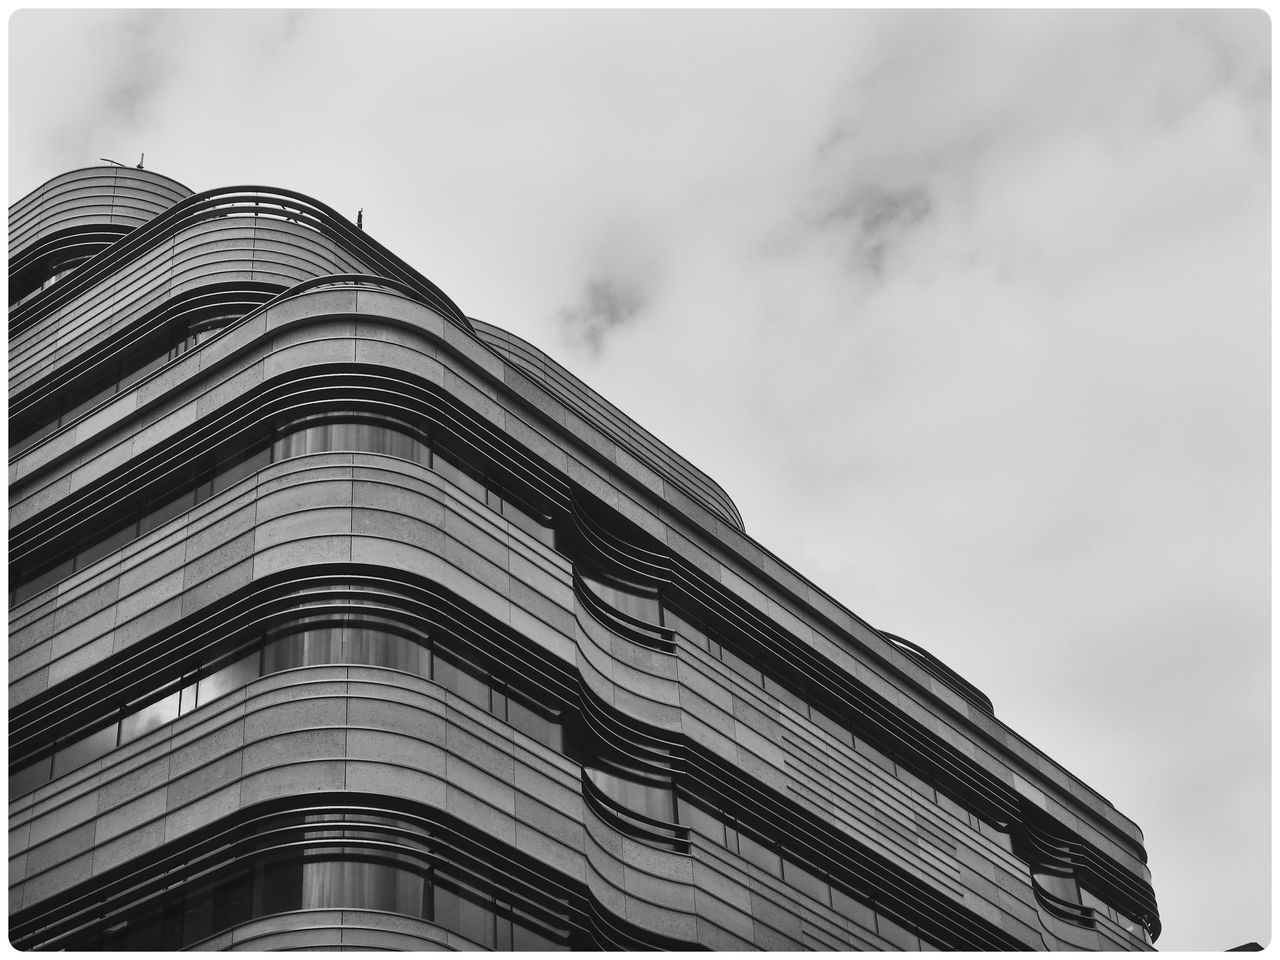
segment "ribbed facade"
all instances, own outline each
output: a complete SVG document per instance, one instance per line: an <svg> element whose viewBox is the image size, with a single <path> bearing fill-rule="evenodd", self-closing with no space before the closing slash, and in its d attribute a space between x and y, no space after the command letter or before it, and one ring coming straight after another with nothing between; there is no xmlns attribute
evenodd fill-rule
<svg viewBox="0 0 1280 960"><path fill-rule="evenodd" d="M920 648L866 624L752 540L724 490L533 346L467 316L431 282L326 206L294 192L247 186L196 194L156 173L100 167L57 176L10 211L10 939L19 948L66 949L1148 949L1160 926L1138 827L995 718L988 698Z"/></svg>

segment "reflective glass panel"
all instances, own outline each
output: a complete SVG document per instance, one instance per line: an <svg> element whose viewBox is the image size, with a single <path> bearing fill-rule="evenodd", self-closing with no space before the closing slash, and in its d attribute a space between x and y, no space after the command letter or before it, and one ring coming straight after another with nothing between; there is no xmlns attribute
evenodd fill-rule
<svg viewBox="0 0 1280 960"><path fill-rule="evenodd" d="M1080 891L1077 882L1073 876L1061 876L1046 872L1035 872L1035 878L1042 888L1057 898L1068 902L1081 903Z"/></svg>
<svg viewBox="0 0 1280 960"><path fill-rule="evenodd" d="M548 546L554 547L554 532L551 528L507 500L502 501L502 514L513 524L540 542Z"/></svg>
<svg viewBox="0 0 1280 960"><path fill-rule="evenodd" d="M935 792L933 786L898 763L896 767L896 776L918 793L931 800L935 799Z"/></svg>
<svg viewBox="0 0 1280 960"><path fill-rule="evenodd" d="M818 725L839 741L849 746L853 746L853 739L852 734L848 728L825 712L814 706L810 711L810 717Z"/></svg>
<svg viewBox="0 0 1280 960"><path fill-rule="evenodd" d="M406 868L384 863L376 863L354 860L308 861L304 863L302 878L302 909L342 908L378 910L418 917L423 915L425 884L423 876Z"/></svg>
<svg viewBox="0 0 1280 960"><path fill-rule="evenodd" d="M486 711L490 710L490 688L485 682L444 657L436 656L433 666L433 679L441 685Z"/></svg>
<svg viewBox="0 0 1280 960"><path fill-rule="evenodd" d="M919 950L919 942L916 934L890 918L878 913L877 918L879 934L899 949L906 951L914 951Z"/></svg>
<svg viewBox="0 0 1280 960"><path fill-rule="evenodd" d="M47 756L17 770L9 779L9 790L11 799L33 790L49 781L52 774L52 756Z"/></svg>
<svg viewBox="0 0 1280 960"><path fill-rule="evenodd" d="M803 867L788 859L783 860L783 878L788 884L825 904L829 902L829 887L825 880Z"/></svg>
<svg viewBox="0 0 1280 960"><path fill-rule="evenodd" d="M430 677L430 655L428 649L412 639L391 632L361 627L348 627L345 631L346 655L347 662L395 669L425 677Z"/></svg>
<svg viewBox="0 0 1280 960"><path fill-rule="evenodd" d="M271 463L271 449L264 447L241 460L222 466L214 476L212 483L212 491L217 492L227 488L242 479L251 475Z"/></svg>
<svg viewBox="0 0 1280 960"><path fill-rule="evenodd" d="M181 514L192 507L195 503L194 489L180 493L157 506L151 507L144 512L139 524L139 531L144 533Z"/></svg>
<svg viewBox="0 0 1280 960"><path fill-rule="evenodd" d="M74 571L75 556L68 556L66 559L24 583L14 588L14 602L18 603L41 592L60 580L68 576Z"/></svg>
<svg viewBox="0 0 1280 960"><path fill-rule="evenodd" d="M888 756L865 740L860 737L855 739L854 750L889 773L894 773L894 764Z"/></svg>
<svg viewBox="0 0 1280 960"><path fill-rule="evenodd" d="M740 832L738 837L739 853L747 860L770 874L777 876L781 874L781 858L771 843L767 845L748 834Z"/></svg>
<svg viewBox="0 0 1280 960"><path fill-rule="evenodd" d="M870 906L841 889L832 886L831 893L833 909L843 917L870 931L875 931L876 927L875 921L876 917L875 912Z"/></svg>
<svg viewBox="0 0 1280 960"><path fill-rule="evenodd" d="M561 724L557 721L533 710L517 699L508 698L508 721L512 726L534 739L558 751L563 751L563 733Z"/></svg>
<svg viewBox="0 0 1280 960"><path fill-rule="evenodd" d="M179 691L171 694L123 717L120 726L120 743L125 743L177 718L179 714L180 696Z"/></svg>
<svg viewBox="0 0 1280 960"><path fill-rule="evenodd" d="M81 569L125 545L135 538L137 532L133 523L129 523L101 540L82 549L77 556L76 563L76 568Z"/></svg>
<svg viewBox="0 0 1280 960"><path fill-rule="evenodd" d="M263 648L262 672L264 676L283 670L306 666L337 663L341 662L342 630L336 627L303 631L273 640Z"/></svg>
<svg viewBox="0 0 1280 960"><path fill-rule="evenodd" d="M461 488L473 497L482 501L486 499L486 488L480 481L465 472L449 460L440 456L435 456L431 462L432 469L456 486Z"/></svg>
<svg viewBox="0 0 1280 960"><path fill-rule="evenodd" d="M197 705L202 705L240 688L258 677L261 652L256 650L200 679L197 685Z"/></svg>
<svg viewBox="0 0 1280 960"><path fill-rule="evenodd" d="M438 883L433 889L433 922L487 948L493 948L496 942L495 929L495 914L489 906Z"/></svg>
<svg viewBox="0 0 1280 960"><path fill-rule="evenodd" d="M679 808L680 823L722 845L725 843L724 823L708 810L681 797L679 803Z"/></svg>
<svg viewBox="0 0 1280 960"><path fill-rule="evenodd" d="M720 659L734 671L755 685L762 685L762 675L759 669L752 665L729 649L720 645Z"/></svg>
<svg viewBox="0 0 1280 960"><path fill-rule="evenodd" d="M513 921L512 926L512 940L511 949L518 951L539 951L566 950L568 945L561 941L552 939L530 928Z"/></svg>
<svg viewBox="0 0 1280 960"><path fill-rule="evenodd" d="M590 776L600 790L624 808L667 823L675 822L674 795L670 786L642 782L625 778L600 770L590 770Z"/></svg>
<svg viewBox="0 0 1280 960"><path fill-rule="evenodd" d="M54 753L52 773L55 778L106 754L116 746L117 734L117 724L113 723L85 737L78 739Z"/></svg>

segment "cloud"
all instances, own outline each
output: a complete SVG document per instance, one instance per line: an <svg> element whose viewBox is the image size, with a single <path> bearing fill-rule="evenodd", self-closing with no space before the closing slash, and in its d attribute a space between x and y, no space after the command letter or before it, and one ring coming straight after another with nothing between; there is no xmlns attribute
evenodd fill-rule
<svg viewBox="0 0 1280 960"><path fill-rule="evenodd" d="M890 189L876 188L861 188L833 208L821 213L817 219L818 227L843 232L847 238L850 270L878 282L884 281L887 262L908 235L922 226L933 214L933 203L929 192L923 188Z"/></svg>
<svg viewBox="0 0 1280 960"><path fill-rule="evenodd" d="M598 355L604 348L606 337L619 328L634 321L647 305L649 295L634 279L598 276L587 280L580 301L574 306L561 311L560 321L563 334L571 344L584 346L590 353Z"/></svg>

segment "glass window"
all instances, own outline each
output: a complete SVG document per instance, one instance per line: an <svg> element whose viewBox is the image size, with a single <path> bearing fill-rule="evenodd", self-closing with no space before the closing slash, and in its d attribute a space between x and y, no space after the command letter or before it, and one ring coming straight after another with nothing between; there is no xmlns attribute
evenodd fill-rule
<svg viewBox="0 0 1280 960"><path fill-rule="evenodd" d="M440 456L435 456L431 463L432 469L444 477L454 485L462 489L473 497L482 501L486 501L486 488L481 482L465 472L449 460Z"/></svg>
<svg viewBox="0 0 1280 960"><path fill-rule="evenodd" d="M877 912L878 932L885 939L901 950L908 951L919 951L919 940L915 933L893 920Z"/></svg>
<svg viewBox="0 0 1280 960"><path fill-rule="evenodd" d="M761 869L775 876L781 875L781 859L772 842L758 840L749 834L739 832L738 840L739 853L749 862L754 864Z"/></svg>
<svg viewBox="0 0 1280 960"><path fill-rule="evenodd" d="M618 776L599 769L591 769L590 774L593 781L600 790L624 808L666 823L674 822L674 795L670 785L644 782Z"/></svg>
<svg viewBox="0 0 1280 960"><path fill-rule="evenodd" d="M896 776L916 792L930 800L935 800L935 792L933 786L900 764L896 764Z"/></svg>
<svg viewBox="0 0 1280 960"><path fill-rule="evenodd" d="M80 399L72 406L65 408L58 420L59 424L66 424L70 422L116 393L117 389L117 383L114 376L109 381L98 384L91 388L92 392Z"/></svg>
<svg viewBox="0 0 1280 960"><path fill-rule="evenodd" d="M474 894L465 895L438 882L433 889L433 922L482 946L492 949L496 944L494 912L489 904L473 898Z"/></svg>
<svg viewBox="0 0 1280 960"><path fill-rule="evenodd" d="M807 703L801 698L766 674L763 678L764 689L802 716L810 716L810 709Z"/></svg>
<svg viewBox="0 0 1280 960"><path fill-rule="evenodd" d="M253 474L267 465L271 462L271 450L266 446L238 460L229 462L225 465L220 464L220 468L214 476L212 482L212 492L217 492L226 489L240 480Z"/></svg>
<svg viewBox="0 0 1280 960"><path fill-rule="evenodd" d="M351 663L390 668L425 677L430 677L430 654L428 649L421 643L407 637L386 631L363 627L348 627L345 632L346 653L344 658Z"/></svg>
<svg viewBox="0 0 1280 960"><path fill-rule="evenodd" d="M36 576L14 588L14 604L36 595L72 573L74 568L75 556L69 556L60 562Z"/></svg>
<svg viewBox="0 0 1280 960"><path fill-rule="evenodd" d="M1098 914L1108 917L1114 920L1115 915L1110 905L1101 900L1085 888L1080 888L1081 900L1082 904L1091 908Z"/></svg>
<svg viewBox="0 0 1280 960"><path fill-rule="evenodd" d="M171 694L123 717L120 724L120 743L125 743L177 718L180 704L180 692L176 691Z"/></svg>
<svg viewBox="0 0 1280 960"><path fill-rule="evenodd" d="M511 949L517 951L539 951L566 950L568 945L560 940L552 939L533 929L513 921L511 926L512 932Z"/></svg>
<svg viewBox="0 0 1280 960"><path fill-rule="evenodd" d="M56 752L53 757L52 774L54 778L60 776L110 752L116 746L118 726L115 722L86 736L75 740Z"/></svg>
<svg viewBox="0 0 1280 960"><path fill-rule="evenodd" d="M511 523L535 539L550 547L554 547L554 531L540 520L504 499L502 503L501 512Z"/></svg>
<svg viewBox="0 0 1280 960"><path fill-rule="evenodd" d="M1073 903L1081 903L1080 891L1074 876L1064 876L1042 871L1035 871L1034 875L1037 881L1044 890L1061 900Z"/></svg>
<svg viewBox="0 0 1280 960"><path fill-rule="evenodd" d="M679 823L713 840L718 844L725 845L725 828L723 822L709 810L682 797L679 802Z"/></svg>
<svg viewBox="0 0 1280 960"><path fill-rule="evenodd" d="M266 676L272 673L292 668L341 662L342 630L336 626L303 631L272 640L263 648L262 675Z"/></svg>
<svg viewBox="0 0 1280 960"><path fill-rule="evenodd" d="M284 858L278 855L269 855L258 859L255 865L254 902L253 916L257 917L299 910L302 903L302 880L303 866L300 860L292 857Z"/></svg>
<svg viewBox="0 0 1280 960"><path fill-rule="evenodd" d="M848 728L825 712L815 707L810 710L810 715L815 723L841 742L849 746L853 746L853 739L852 734Z"/></svg>
<svg viewBox="0 0 1280 960"><path fill-rule="evenodd" d="M139 524L139 533L144 533L157 527L168 520L180 515L191 508L195 503L194 489L189 489L158 505L145 510Z"/></svg>
<svg viewBox="0 0 1280 960"><path fill-rule="evenodd" d="M952 815L959 819L962 823L969 824L969 813L967 808L949 796L944 793L940 789L936 791L936 799L938 804Z"/></svg>
<svg viewBox="0 0 1280 960"><path fill-rule="evenodd" d="M325 861L305 861L302 874L302 909L346 908L388 911L409 916L423 916L424 908L425 881L423 876L405 867L357 860L329 860Z"/></svg>
<svg viewBox="0 0 1280 960"><path fill-rule="evenodd" d="M875 931L876 927L874 910L870 906L843 890L836 887L831 887L832 908L842 916L861 927L869 931Z"/></svg>
<svg viewBox="0 0 1280 960"><path fill-rule="evenodd" d="M101 558L111 553L133 540L137 534L136 528L132 522L124 526L95 543L91 544L80 551L76 559L76 568L81 569Z"/></svg>
<svg viewBox="0 0 1280 960"><path fill-rule="evenodd" d="M783 878L788 884L825 904L830 903L829 887L825 879L805 868L788 859L783 859Z"/></svg>
<svg viewBox="0 0 1280 960"><path fill-rule="evenodd" d="M433 666L433 680L463 698L486 711L490 710L490 691L487 683L442 656L436 656Z"/></svg>
<svg viewBox="0 0 1280 960"><path fill-rule="evenodd" d="M860 737L857 737L854 744L855 751L874 763L887 772L892 774L894 770L893 761L884 753Z"/></svg>
<svg viewBox="0 0 1280 960"><path fill-rule="evenodd" d="M640 621L651 624L659 624L661 620L661 613L659 601L657 595L643 594L622 588L618 588L615 592L615 598L614 602L616 609Z"/></svg>
<svg viewBox="0 0 1280 960"><path fill-rule="evenodd" d="M528 707L518 699L508 698L508 721L512 726L534 739L559 752L563 752L563 731L561 723Z"/></svg>
<svg viewBox="0 0 1280 960"><path fill-rule="evenodd" d="M196 703L201 706L235 690L239 689L258 677L261 652L256 650L198 680Z"/></svg>
<svg viewBox="0 0 1280 960"><path fill-rule="evenodd" d="M763 681L761 671L741 657L718 643L713 649L717 651L719 658L734 671L755 685L762 685Z"/></svg>
<svg viewBox="0 0 1280 960"><path fill-rule="evenodd" d="M127 371L119 379L119 389L123 390L162 366L171 359L170 353L166 352L153 357Z"/></svg>
<svg viewBox="0 0 1280 960"><path fill-rule="evenodd" d="M664 608L662 612L664 625L674 630L680 635L686 638L696 646L704 651L708 649L708 639L705 631L676 614L668 608Z"/></svg>
<svg viewBox="0 0 1280 960"><path fill-rule="evenodd" d="M994 842L1004 850L1011 852L1011 839L1009 834L988 823L984 820L979 820L979 829L982 834Z"/></svg>
<svg viewBox="0 0 1280 960"><path fill-rule="evenodd" d="M46 756L17 770L9 779L9 791L11 799L33 790L49 781L52 775L52 756Z"/></svg>
<svg viewBox="0 0 1280 960"><path fill-rule="evenodd" d="M1148 942L1148 936L1144 927L1136 920L1116 909L1114 912L1116 921L1121 928L1136 937Z"/></svg>

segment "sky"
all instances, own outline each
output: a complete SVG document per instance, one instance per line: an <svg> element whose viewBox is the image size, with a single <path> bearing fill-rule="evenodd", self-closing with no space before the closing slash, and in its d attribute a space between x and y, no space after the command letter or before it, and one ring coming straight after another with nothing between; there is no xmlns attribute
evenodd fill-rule
<svg viewBox="0 0 1280 960"><path fill-rule="evenodd" d="M293 188L335 207L437 284L467 313L535 343L718 481L736 501L751 535L868 622L924 646L992 697L998 717L1104 795L1143 828L1164 928L1160 949L1220 949L1271 936L1270 439L1270 20L1260 11L438 11L23 11L9 19L9 202L61 172L111 159L165 173L197 191L246 183Z"/></svg>

